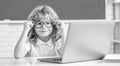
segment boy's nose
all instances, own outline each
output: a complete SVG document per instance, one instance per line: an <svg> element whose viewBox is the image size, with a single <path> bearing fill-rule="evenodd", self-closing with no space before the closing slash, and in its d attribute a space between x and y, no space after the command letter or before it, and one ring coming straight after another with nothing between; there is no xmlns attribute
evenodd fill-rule
<svg viewBox="0 0 120 66"><path fill-rule="evenodd" d="M48 29L46 28L48 27L44 24L43 23L42 30Z"/></svg>

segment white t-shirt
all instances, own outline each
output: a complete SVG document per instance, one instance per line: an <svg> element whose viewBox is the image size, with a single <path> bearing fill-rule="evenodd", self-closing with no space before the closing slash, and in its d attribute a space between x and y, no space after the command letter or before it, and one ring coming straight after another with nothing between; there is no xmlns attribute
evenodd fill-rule
<svg viewBox="0 0 120 66"><path fill-rule="evenodd" d="M53 39L48 40L50 41L44 42L39 39L37 39L37 42L36 42L38 46L36 46L32 44L30 44L30 52L29 50L25 56L28 57L41 57L54 56L60 56L60 54L61 50L60 52L62 42L61 39L56 42L55 45L53 45L52 40Z"/></svg>

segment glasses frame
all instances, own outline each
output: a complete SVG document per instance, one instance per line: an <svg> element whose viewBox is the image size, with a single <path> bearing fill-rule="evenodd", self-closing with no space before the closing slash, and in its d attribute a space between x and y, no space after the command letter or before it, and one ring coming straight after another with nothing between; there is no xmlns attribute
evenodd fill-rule
<svg viewBox="0 0 120 66"><path fill-rule="evenodd" d="M51 28L53 25L52 26L52 21L49 22L47 21L42 22L44 21L39 22L41 21L36 22L34 20L33 22L36 28L42 28L44 24L47 28ZM40 22L42 25L40 27ZM47 24L48 22L49 24L50 25Z"/></svg>

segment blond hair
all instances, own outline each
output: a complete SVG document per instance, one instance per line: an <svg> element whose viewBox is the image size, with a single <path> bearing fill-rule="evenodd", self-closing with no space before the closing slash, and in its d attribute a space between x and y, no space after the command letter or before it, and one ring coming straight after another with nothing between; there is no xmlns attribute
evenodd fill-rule
<svg viewBox="0 0 120 66"><path fill-rule="evenodd" d="M59 19L58 15L57 14L52 7L45 5L40 5L38 6L32 10L32 11L28 16L28 20L32 20L33 16L34 18L37 12L41 12L43 13L45 11L48 12L51 17L51 18L55 19ZM42 12L42 11L43 11L43 12Z"/></svg>

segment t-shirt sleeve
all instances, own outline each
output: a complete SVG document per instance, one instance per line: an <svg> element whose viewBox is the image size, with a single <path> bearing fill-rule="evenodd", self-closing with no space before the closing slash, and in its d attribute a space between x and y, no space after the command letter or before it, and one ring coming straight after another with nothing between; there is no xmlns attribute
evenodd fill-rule
<svg viewBox="0 0 120 66"><path fill-rule="evenodd" d="M58 56L59 54L61 57L62 53L61 51L62 47L61 49L62 43L62 39L59 39L56 43L55 48Z"/></svg>

